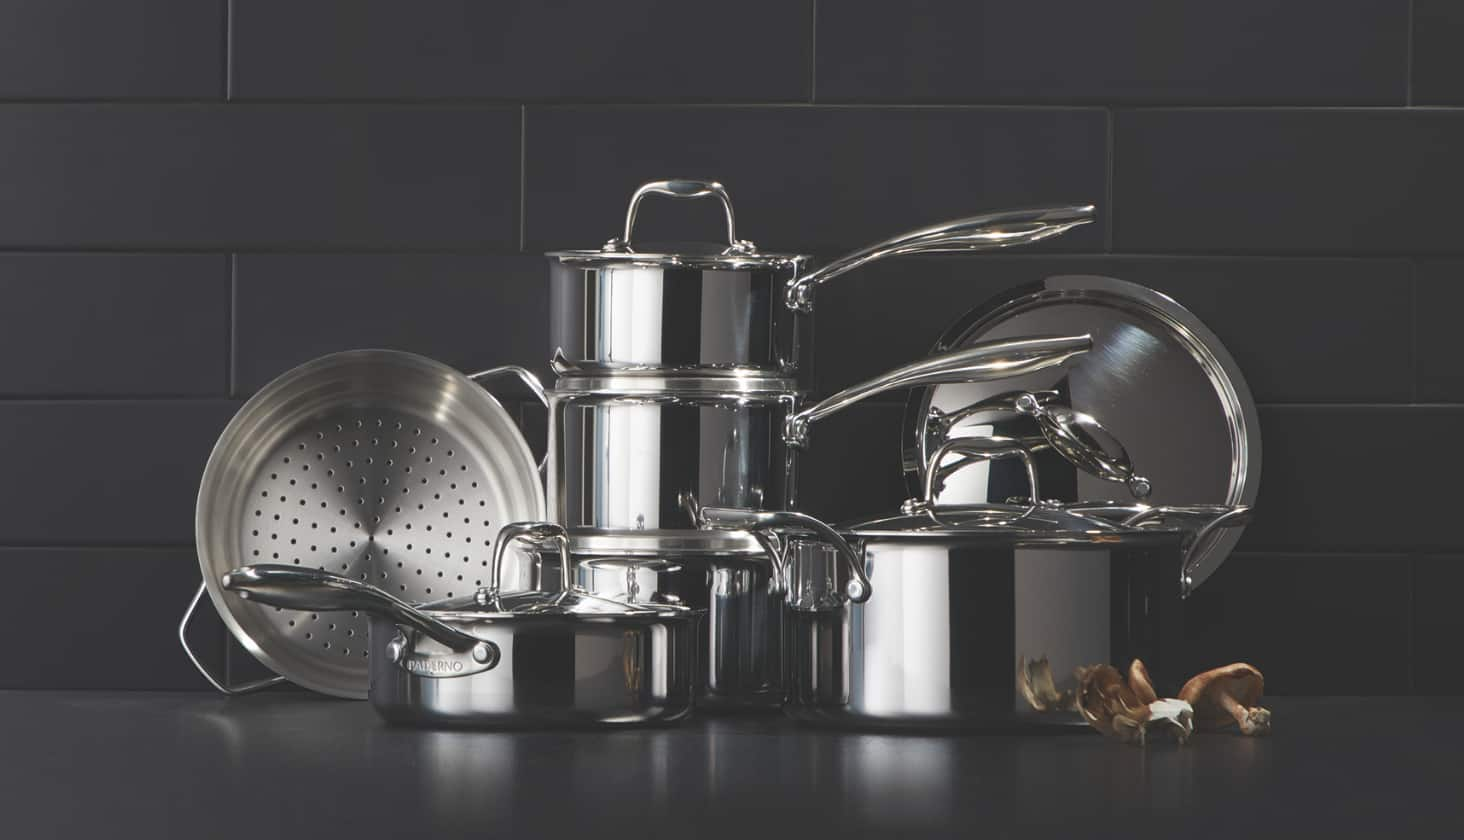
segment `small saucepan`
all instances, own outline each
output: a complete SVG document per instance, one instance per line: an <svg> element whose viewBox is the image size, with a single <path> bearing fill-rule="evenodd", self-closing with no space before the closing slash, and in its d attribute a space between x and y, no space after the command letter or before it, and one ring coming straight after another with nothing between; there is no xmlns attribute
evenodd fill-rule
<svg viewBox="0 0 1464 840"><path fill-rule="evenodd" d="M610 726L675 721L691 712L698 673L698 630L703 611L672 605L629 605L589 595L573 586L567 536L559 526L542 523L512 523L501 529L492 559L490 586L471 595L415 607L365 582L309 568L271 564L246 566L222 576L222 588L257 603L312 613L307 620L328 621L327 612L347 610L369 614L369 699L384 719L396 723L504 728L542 726ZM498 588L505 550L515 540L560 547L560 591L501 594Z"/></svg>

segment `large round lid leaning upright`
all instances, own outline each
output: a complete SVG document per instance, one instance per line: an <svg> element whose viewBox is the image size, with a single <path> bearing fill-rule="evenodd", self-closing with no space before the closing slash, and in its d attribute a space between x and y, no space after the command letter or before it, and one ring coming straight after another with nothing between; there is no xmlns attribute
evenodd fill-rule
<svg viewBox="0 0 1464 840"><path fill-rule="evenodd" d="M1261 460L1260 430L1253 398L1237 365L1215 335L1177 301L1145 287L1113 278L1093 276L1059 276L1016 288L972 310L954 324L934 347L937 353L985 340L1038 333L1087 332L1093 336L1093 350L1063 367L998 382L943 384L913 391L906 408L905 468L913 491L922 484L925 460L948 438L994 435L1032 438L1031 419L997 411L966 413L962 410L985 401L997 405L1003 393L1015 391L1049 393L1100 421L1126 447L1134 469L1150 481L1153 493L1143 501L1153 505L1254 505L1259 485ZM1054 451L1037 452L1046 496L1070 502L1118 499L1127 495L1123 486L1076 469ZM989 468L963 469L947 480L938 498L944 505L1005 500L1006 487ZM1236 526L1217 538L1195 562L1194 586L1209 576L1231 552L1244 529Z"/></svg>

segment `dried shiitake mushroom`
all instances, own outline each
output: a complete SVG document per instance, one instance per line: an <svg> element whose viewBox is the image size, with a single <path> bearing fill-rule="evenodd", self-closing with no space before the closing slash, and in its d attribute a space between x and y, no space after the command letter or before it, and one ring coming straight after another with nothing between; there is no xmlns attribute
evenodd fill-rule
<svg viewBox="0 0 1464 840"><path fill-rule="evenodd" d="M1017 680L1020 691L1033 709L1040 712L1069 711L1074 710L1074 696L1072 690L1060 691L1056 688L1050 664L1046 656L1029 661L1024 657L1019 658Z"/></svg>
<svg viewBox="0 0 1464 840"><path fill-rule="evenodd" d="M1158 698L1142 661L1134 660L1130 666L1127 680L1112 666L1104 664L1079 668L1076 673L1079 683L1077 702L1080 713L1098 731L1132 744L1144 745L1150 727L1159 723L1169 728L1180 743L1186 742L1193 730L1192 722L1193 710L1188 703L1181 700Z"/></svg>
<svg viewBox="0 0 1464 840"><path fill-rule="evenodd" d="M1271 714L1269 710L1256 706L1263 693L1264 679L1260 671L1247 663L1236 663L1204 672L1190 679L1180 690L1179 697L1194 707L1196 725L1202 729L1222 729L1235 724L1245 735L1261 735L1269 733L1271 726Z"/></svg>

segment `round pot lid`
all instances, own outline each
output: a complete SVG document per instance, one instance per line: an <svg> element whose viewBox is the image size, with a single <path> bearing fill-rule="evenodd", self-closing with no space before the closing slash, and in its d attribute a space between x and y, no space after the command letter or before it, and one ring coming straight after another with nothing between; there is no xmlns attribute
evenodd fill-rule
<svg viewBox="0 0 1464 840"><path fill-rule="evenodd" d="M862 520L840 526L836 529L857 538L901 538L990 542L994 544L1070 543L1139 544L1172 543L1183 538L1183 532L1173 528L1131 528L1113 521L1068 510L1057 505L973 504L911 510L895 515Z"/></svg>
<svg viewBox="0 0 1464 840"><path fill-rule="evenodd" d="M1193 314L1168 297L1143 286L1108 277L1060 276L1015 289L969 312L948 330L934 349L939 353L981 341L1026 335L1085 332L1093 337L1093 349L1062 367L997 382L944 384L913 391L907 405L905 463L912 490L923 485L926 459L949 438L999 436L1022 438L1040 436L1028 417L973 414L952 425L931 421L1012 391L1055 392L1068 406L1093 416L1126 447L1133 466L1153 485L1148 504L1249 506L1255 501L1260 477L1261 447L1258 419L1253 399L1238 366L1216 337ZM1036 452L1044 498L1070 502L1113 499L1123 488L1074 468L1055 451ZM964 468L948 477L935 501L944 506L1002 501L1023 487L1003 464ZM1195 585L1213 572L1237 544L1242 528L1228 528L1195 559Z"/></svg>

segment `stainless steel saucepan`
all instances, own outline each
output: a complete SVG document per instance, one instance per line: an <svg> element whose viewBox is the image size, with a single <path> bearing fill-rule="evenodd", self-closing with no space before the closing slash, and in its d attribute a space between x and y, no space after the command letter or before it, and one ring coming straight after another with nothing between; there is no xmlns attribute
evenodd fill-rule
<svg viewBox="0 0 1464 840"><path fill-rule="evenodd" d="M390 722L446 726L513 727L572 725L614 726L674 721L692 710L698 650L695 641L702 611L666 604L628 605L588 595L574 585L564 530L544 523L512 523L503 527L492 558L489 586L468 595L415 607L370 584L310 568L273 564L245 566L221 577L221 588L249 601L289 611L302 626L326 625L351 612L367 613L371 620L366 659L370 669L370 702ZM557 593L531 591L505 595L498 588L506 548L518 539L559 548L561 587Z"/></svg>
<svg viewBox="0 0 1464 840"><path fill-rule="evenodd" d="M990 381L1055 368L1092 346L1086 334L1016 338L970 346L899 367L808 406L792 380L756 378L695 378L562 376L549 394L550 409L548 486L549 518L572 528L641 530L696 527L686 517L680 500L689 494L710 505L771 509L796 509L798 452L808 444L810 427L818 421L874 395L892 390L936 383Z"/></svg>
<svg viewBox="0 0 1464 840"><path fill-rule="evenodd" d="M1224 508L1208 518L1173 516L1163 528L1145 527L1145 517L1126 524L1041 502L1032 457L1013 440L955 439L932 457L961 454L976 462L999 458L1018 458L1033 485L1028 504L939 505L929 495L908 503L901 514L851 523L834 529L860 556L866 580L850 575L819 529L809 527L809 516L708 507L702 512L708 527L773 530L787 539L787 607L784 618L787 714L799 720L856 728L1000 729L1037 724L1080 725L1073 702L1075 667L1141 657L1156 671L1171 669L1178 657L1177 616L1194 562L1226 527L1246 521L1248 507Z"/></svg>
<svg viewBox="0 0 1464 840"><path fill-rule="evenodd" d="M628 375L714 377L752 376L795 378L806 388L814 293L821 284L872 261L895 255L953 251L984 251L1020 245L1058 235L1093 220L1093 206L1083 205L992 212L905 233L834 260L816 271L807 271L809 256L760 252L752 242L738 238L731 201L722 184L706 180L670 179L642 184L631 197L622 234L596 249L551 252L551 339L556 361L563 372L589 376ZM709 198L719 201L725 213L727 245L678 247L674 250L638 248L632 239L637 212L643 199L651 195L682 199Z"/></svg>

